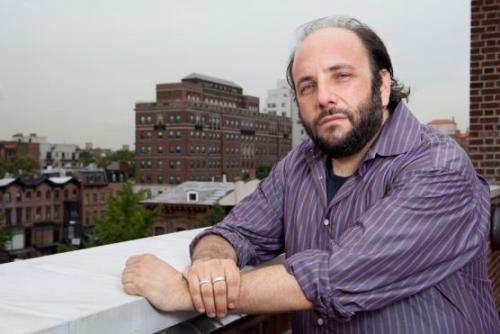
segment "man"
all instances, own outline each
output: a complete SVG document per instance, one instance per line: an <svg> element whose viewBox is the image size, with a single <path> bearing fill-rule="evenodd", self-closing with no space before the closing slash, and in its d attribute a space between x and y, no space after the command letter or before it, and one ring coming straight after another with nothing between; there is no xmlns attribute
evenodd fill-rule
<svg viewBox="0 0 500 334"><path fill-rule="evenodd" d="M259 185L258 189L233 209L223 221L199 235L192 243L192 265L182 274L152 255L146 255L129 258L123 277L125 292L146 296L152 304L163 310L197 310L211 316L224 316L228 310L241 313L293 312L293 331L300 333L500 333L500 326L486 273L487 238L489 231L489 197L487 185L476 174L467 156L453 140L420 124L401 100L410 94L394 77L390 58L383 43L371 29L354 19L328 17L306 24L288 67L288 79L295 92L302 121L311 139L290 152ZM240 274L239 268L271 259L283 252L287 255L284 263Z"/></svg>

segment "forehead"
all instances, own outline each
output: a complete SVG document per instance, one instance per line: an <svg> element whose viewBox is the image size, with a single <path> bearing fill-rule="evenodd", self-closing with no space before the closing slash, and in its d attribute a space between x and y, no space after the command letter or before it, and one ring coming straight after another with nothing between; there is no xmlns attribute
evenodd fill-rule
<svg viewBox="0 0 500 334"><path fill-rule="evenodd" d="M322 28L308 35L298 46L295 53L292 71L295 79L297 74L305 71L307 72L318 68L325 69L336 64L348 64L360 70L369 69L369 61L366 49L361 40L354 32L343 28Z"/></svg>

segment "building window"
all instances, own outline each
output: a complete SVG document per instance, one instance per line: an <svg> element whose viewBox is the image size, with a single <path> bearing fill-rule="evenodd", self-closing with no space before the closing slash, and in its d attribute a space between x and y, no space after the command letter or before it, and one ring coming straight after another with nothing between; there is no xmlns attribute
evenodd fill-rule
<svg viewBox="0 0 500 334"><path fill-rule="evenodd" d="M157 167L158 169L162 169L163 167L163 161L161 160L157 160Z"/></svg>
<svg viewBox="0 0 500 334"><path fill-rule="evenodd" d="M163 138L163 132L162 131L158 131L157 133L157 137L159 138Z"/></svg>
<svg viewBox="0 0 500 334"><path fill-rule="evenodd" d="M163 176L160 175L160 177L159 175L157 179L158 183L158 184L162 184L163 182Z"/></svg>
<svg viewBox="0 0 500 334"><path fill-rule="evenodd" d="M17 225L21 225L22 223L22 208L16 208L16 223Z"/></svg>
<svg viewBox="0 0 500 334"><path fill-rule="evenodd" d="M5 221L6 225L11 225L12 223L12 209L8 208L6 209L5 209L4 213L5 217Z"/></svg>
<svg viewBox="0 0 500 334"><path fill-rule="evenodd" d="M50 200L51 198L51 194L49 190L47 190L45 196L46 200Z"/></svg>
<svg viewBox="0 0 500 334"><path fill-rule="evenodd" d="M39 201L41 200L42 196L41 191L37 191L36 194L36 200Z"/></svg>

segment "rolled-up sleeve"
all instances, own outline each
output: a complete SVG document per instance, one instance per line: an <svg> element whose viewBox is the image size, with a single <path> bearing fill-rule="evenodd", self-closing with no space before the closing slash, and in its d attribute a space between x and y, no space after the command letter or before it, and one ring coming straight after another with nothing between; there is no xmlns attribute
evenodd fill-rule
<svg viewBox="0 0 500 334"><path fill-rule="evenodd" d="M419 292L439 282L465 265L484 247L489 230L488 219L484 212L488 212L489 198L487 185L475 178L471 180L456 171L443 169L408 171L399 176L385 197L373 205L338 239L330 243L328 250L311 249L297 253L286 259L285 267L297 280L307 298L314 303L316 311L326 318L347 319L357 312L375 310Z"/></svg>
<svg viewBox="0 0 500 334"><path fill-rule="evenodd" d="M243 199L221 222L197 235L190 246L191 255L198 241L205 236L211 234L219 235L228 241L235 250L240 268L248 264L255 265L273 258L282 253L284 249L283 242L283 190L285 186L285 174L286 158L275 165L268 176L261 181L255 191Z"/></svg>

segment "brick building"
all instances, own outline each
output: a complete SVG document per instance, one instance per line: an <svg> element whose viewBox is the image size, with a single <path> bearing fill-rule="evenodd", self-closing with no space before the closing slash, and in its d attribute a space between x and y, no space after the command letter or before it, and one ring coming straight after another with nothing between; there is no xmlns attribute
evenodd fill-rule
<svg viewBox="0 0 500 334"><path fill-rule="evenodd" d="M491 185L500 184L500 23L500 0L472 0L471 5L470 90L470 124L469 153L476 169ZM488 259L488 275L492 282L494 297L498 311L500 308L500 250L490 252ZM500 197L492 197L492 214L500 205Z"/></svg>
<svg viewBox="0 0 500 334"><path fill-rule="evenodd" d="M500 184L500 22L500 0L472 0L471 5L471 22L470 75L470 129L469 148L470 156L477 171L491 183Z"/></svg>
<svg viewBox="0 0 500 334"><path fill-rule="evenodd" d="M56 253L56 242L62 242L65 237L65 228L73 221L78 221L79 215L80 182L71 177L51 177L44 176L35 178L24 177L0 179L0 210L3 216L0 222L0 227L5 229L11 234L11 240L7 247L10 258L23 258Z"/></svg>
<svg viewBox="0 0 500 334"><path fill-rule="evenodd" d="M135 107L136 117L136 180L142 184L163 183L176 184L190 180L206 181L213 180L220 181L225 173L230 179L243 178L248 175L253 175L258 165L272 165L287 154L291 147L291 118L284 116L279 116L274 113L263 114L259 112L259 98L243 94L243 89L235 83L198 74L191 74L178 83L157 84L156 89L156 102L148 103L137 103Z"/></svg>
<svg viewBox="0 0 500 334"><path fill-rule="evenodd" d="M99 168L78 169L74 174L81 181L81 222L83 230L93 227L99 219L103 218L106 208L107 200L118 191L119 191L126 180L126 177L124 173L120 171L109 171Z"/></svg>
<svg viewBox="0 0 500 334"><path fill-rule="evenodd" d="M157 235L191 229L195 227L197 220L203 218L209 209L216 204L218 200L234 190L234 183L230 182L197 182L189 181L176 186L168 192L159 195L152 199L141 201L145 207L152 209L160 207L160 216L154 223L152 227L153 235Z"/></svg>
<svg viewBox="0 0 500 334"><path fill-rule="evenodd" d="M22 155L28 155L32 157L40 164L40 147L38 143L27 142L7 141L0 141L0 158L5 158Z"/></svg>

